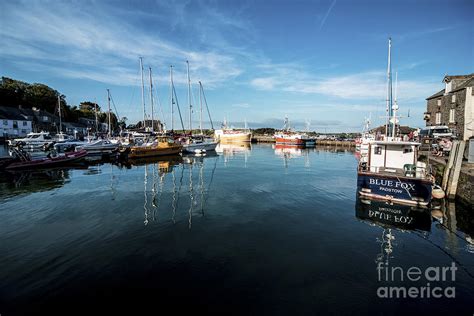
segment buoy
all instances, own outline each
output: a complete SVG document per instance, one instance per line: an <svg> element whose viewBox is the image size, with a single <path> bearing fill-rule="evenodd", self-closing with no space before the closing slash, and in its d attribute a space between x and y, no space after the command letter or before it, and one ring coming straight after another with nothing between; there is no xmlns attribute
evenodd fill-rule
<svg viewBox="0 0 474 316"><path fill-rule="evenodd" d="M443 199L445 197L445 193L439 186L435 186L432 191L432 197L436 199Z"/></svg>

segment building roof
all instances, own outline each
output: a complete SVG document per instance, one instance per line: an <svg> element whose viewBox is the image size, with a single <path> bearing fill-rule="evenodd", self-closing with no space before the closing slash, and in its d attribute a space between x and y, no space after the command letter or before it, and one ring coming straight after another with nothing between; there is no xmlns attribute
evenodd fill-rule
<svg viewBox="0 0 474 316"><path fill-rule="evenodd" d="M406 135L415 130L416 130L416 128L412 128L408 126L398 126L398 130L400 134L405 135ZM376 133L385 134L385 125L382 125L371 130L372 133Z"/></svg>
<svg viewBox="0 0 474 316"><path fill-rule="evenodd" d="M444 95L444 93L445 89L443 89L438 92L427 98L425 99L428 100L439 97Z"/></svg>
<svg viewBox="0 0 474 316"><path fill-rule="evenodd" d="M14 107L10 107L0 106L0 119L15 120L20 120L25 121L23 120L28 120L21 112L19 109Z"/></svg>
<svg viewBox="0 0 474 316"><path fill-rule="evenodd" d="M471 77L474 77L474 73L470 73L472 74L462 75L446 75L443 80L443 82L449 82L454 79L467 79Z"/></svg>
<svg viewBox="0 0 474 316"><path fill-rule="evenodd" d="M473 87L474 85L474 76L468 80L464 82L460 85L451 91L452 92L459 91L464 89L468 87Z"/></svg>

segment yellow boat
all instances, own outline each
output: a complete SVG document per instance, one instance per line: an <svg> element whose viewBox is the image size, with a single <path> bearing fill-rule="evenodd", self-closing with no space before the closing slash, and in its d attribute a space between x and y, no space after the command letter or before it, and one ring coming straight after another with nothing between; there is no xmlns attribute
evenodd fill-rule
<svg viewBox="0 0 474 316"><path fill-rule="evenodd" d="M150 145L134 146L130 147L130 150L128 154L128 159L145 158L150 157L170 155L179 154L182 150L182 145L175 143L174 140L168 137L158 137L154 143Z"/></svg>

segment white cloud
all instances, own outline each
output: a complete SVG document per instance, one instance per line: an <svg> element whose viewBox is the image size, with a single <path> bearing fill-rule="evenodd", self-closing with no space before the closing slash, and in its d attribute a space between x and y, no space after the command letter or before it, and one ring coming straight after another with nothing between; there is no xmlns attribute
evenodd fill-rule
<svg viewBox="0 0 474 316"><path fill-rule="evenodd" d="M236 56L218 51L212 44L204 50L197 50L187 47L181 43L171 42L158 35L152 30L147 32L124 20L111 15L107 15L108 9L97 4L82 5L80 9L73 4L55 3L53 11L48 4L30 3L3 3L2 27L0 29L0 39L2 43L0 57L5 60L19 63L27 61L31 65L33 70L45 65L52 65L52 70L71 78L85 78L102 82L123 85L130 85L134 82L129 79L137 77L138 57L143 55L145 65L152 65L158 77L157 81L168 81L169 64L176 64L176 83L185 83L185 59L190 61L192 78L196 81L201 80L210 88L236 77L242 72Z"/></svg>

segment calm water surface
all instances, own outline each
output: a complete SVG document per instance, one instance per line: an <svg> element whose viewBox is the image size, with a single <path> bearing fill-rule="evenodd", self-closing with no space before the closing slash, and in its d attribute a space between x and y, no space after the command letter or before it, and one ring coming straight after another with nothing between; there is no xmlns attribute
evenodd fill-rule
<svg viewBox="0 0 474 316"><path fill-rule="evenodd" d="M0 173L0 314L91 314L100 310L105 312L185 310L234 314L313 314L317 312L332 314L396 314L401 312L440 313L463 310L472 316L474 297L474 216L471 207L452 204L431 214L377 203L369 204L356 200L356 159L351 151L318 148L306 150L274 148L269 145L222 147L217 155L142 161L135 165L98 164L84 168L17 174ZM381 286L427 286L427 281L378 281L378 264L405 269L449 266L454 262L457 268L455 281L431 282L429 286L455 287L455 298L378 298L377 291Z"/></svg>

